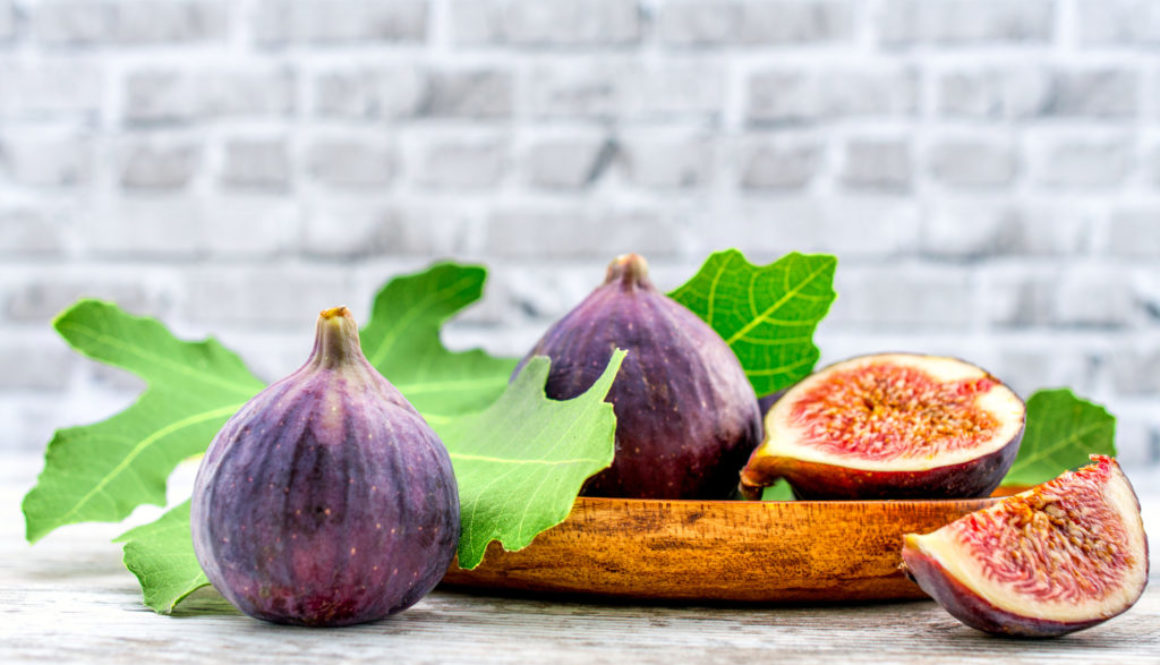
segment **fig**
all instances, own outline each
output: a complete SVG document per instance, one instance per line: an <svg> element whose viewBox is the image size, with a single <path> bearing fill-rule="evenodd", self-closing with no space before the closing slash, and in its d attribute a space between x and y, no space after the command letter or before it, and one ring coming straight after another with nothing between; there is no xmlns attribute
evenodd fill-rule
<svg viewBox="0 0 1160 665"><path fill-rule="evenodd" d="M369 364L360 347L357 326L346 307L324 310L318 319L313 350L303 367L259 393L231 417L212 441L196 477L191 509L194 550L209 580L231 603L250 616L274 622L315 626L339 626L376 620L411 606L433 588L445 572L456 551L459 534L459 496L449 456L440 439L402 394Z"/></svg>
<svg viewBox="0 0 1160 665"><path fill-rule="evenodd" d="M1021 399L997 379L976 366L957 359L914 354L894 353L858 357L825 367L792 387L773 403L765 417L765 437L741 473L741 493L751 499L760 495L760 489L784 477L800 499L846 499L971 498L987 496L996 488L1014 461L1023 432L1025 407Z"/></svg>
<svg viewBox="0 0 1160 665"><path fill-rule="evenodd" d="M613 465L588 480L581 494L596 496L679 499L728 498L736 486L738 470L760 439L761 420L756 396L736 356L720 336L692 312L656 289L648 277L647 262L637 254L624 254L610 263L604 283L548 330L516 368L513 378L533 355L549 356L551 363L545 391L549 398L563 400L582 394L600 376L616 347L629 351L607 397L617 417Z"/></svg>
<svg viewBox="0 0 1160 665"><path fill-rule="evenodd" d="M1029 637L1052 637L1094 626L1129 609L1141 596L1146 585L1149 567L1147 545L1137 495L1114 459L1093 454L1093 463L962 518L926 535L906 534L902 551L903 569L924 591L964 624L988 633Z"/></svg>

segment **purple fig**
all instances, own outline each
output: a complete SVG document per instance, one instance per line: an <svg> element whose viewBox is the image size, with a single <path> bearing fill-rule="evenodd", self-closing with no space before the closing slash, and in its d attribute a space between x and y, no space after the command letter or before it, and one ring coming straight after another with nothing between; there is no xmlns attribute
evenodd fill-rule
<svg viewBox="0 0 1160 665"><path fill-rule="evenodd" d="M432 589L442 577L456 551L459 532L459 498L448 452L432 429L402 395L368 363L360 348L357 327L346 307L321 312L313 351L303 367L262 391L230 418L211 444L196 479L190 511L196 557L212 584L234 605L251 616L273 622L318 626L336 626L372 621L409 607Z"/></svg>
<svg viewBox="0 0 1160 665"><path fill-rule="evenodd" d="M517 374L530 357L543 354L552 360L545 393L552 399L571 399L588 389L601 374L616 347L629 351L606 399L613 404L617 418L615 458L611 467L590 479L581 492L587 495L648 498L689 499L726 498L737 484L739 470L760 439L761 419L756 396L734 353L718 334L693 313L655 288L647 276L647 263L636 253L619 257L609 265L605 282L547 331L516 369Z"/></svg>

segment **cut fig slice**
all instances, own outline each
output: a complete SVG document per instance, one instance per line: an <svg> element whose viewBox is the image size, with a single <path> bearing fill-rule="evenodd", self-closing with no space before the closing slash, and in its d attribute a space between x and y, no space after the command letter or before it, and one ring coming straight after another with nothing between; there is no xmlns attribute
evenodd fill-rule
<svg viewBox="0 0 1160 665"><path fill-rule="evenodd" d="M903 568L912 579L950 613L968 626L990 633L1031 637L1057 636L1096 625L1127 610L1141 597L1148 578L1148 550L1137 496L1117 463L1109 457L1092 455L1094 463L959 519L927 535L908 534L904 537Z"/></svg>
<svg viewBox="0 0 1160 665"><path fill-rule="evenodd" d="M1016 394L983 369L955 358L896 353L858 357L826 367L787 390L765 415L765 437L741 473L741 493L750 498L760 495L760 489L784 477L800 499L847 499L970 498L986 496L996 488L1014 460L1023 432L1026 406Z"/></svg>

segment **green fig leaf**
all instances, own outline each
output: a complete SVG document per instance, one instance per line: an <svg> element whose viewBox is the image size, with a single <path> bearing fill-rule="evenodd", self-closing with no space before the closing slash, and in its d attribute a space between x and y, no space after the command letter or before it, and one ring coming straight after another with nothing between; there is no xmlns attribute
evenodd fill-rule
<svg viewBox="0 0 1160 665"><path fill-rule="evenodd" d="M75 350L95 360L133 372L147 382L147 388L134 404L107 420L91 425L57 430L47 448L44 469L23 502L27 540L35 542L58 526L87 521L121 521L141 504L165 505L167 477L182 459L202 452L223 423L264 385L236 357L212 338L199 342L178 341L164 326L152 318L132 316L111 303L85 299L69 307L53 321L54 328Z"/></svg>
<svg viewBox="0 0 1160 665"><path fill-rule="evenodd" d="M612 405L604 401L626 353L616 350L603 373L586 392L570 400L558 401L547 398L544 391L549 371L549 358L534 356L499 400L480 413L463 416L435 428L449 449L459 487L462 527L457 564L467 570L479 565L490 542L497 539L508 552L526 548L538 534L566 519L585 479L613 463L616 420Z"/></svg>
<svg viewBox="0 0 1160 665"><path fill-rule="evenodd" d="M752 264L737 249L713 253L694 277L669 295L698 315L726 341L736 354L757 395L765 395L789 386L811 373L821 353L813 342L813 335L819 322L824 318L836 296L832 285L837 259L832 255L790 253L771 264L759 267Z"/></svg>
<svg viewBox="0 0 1160 665"><path fill-rule="evenodd" d="M168 511L154 522L131 529L113 541L124 543L124 565L138 578L146 605L158 613L169 615L180 601L199 588L210 584L200 567L193 548L190 524L190 501L186 500Z"/></svg>
<svg viewBox="0 0 1160 665"><path fill-rule="evenodd" d="M774 484L764 488L761 497L761 501L791 501L795 500L792 489L788 483L783 479L778 479Z"/></svg>
<svg viewBox="0 0 1160 665"><path fill-rule="evenodd" d="M488 271L482 267L440 262L423 272L393 279L380 290L374 300L371 318L360 333L363 350L369 361L401 391L432 425L461 414L480 410L496 400L505 391L518 359L493 357L478 349L451 353L440 341L439 332L444 323L481 296Z"/></svg>
<svg viewBox="0 0 1160 665"><path fill-rule="evenodd" d="M1027 402L1026 428L1017 456L1002 485L1032 486L1051 480L1066 471L1089 463L1089 454L1116 455L1114 443L1116 420L1104 407L1076 396L1068 389L1037 390Z"/></svg>

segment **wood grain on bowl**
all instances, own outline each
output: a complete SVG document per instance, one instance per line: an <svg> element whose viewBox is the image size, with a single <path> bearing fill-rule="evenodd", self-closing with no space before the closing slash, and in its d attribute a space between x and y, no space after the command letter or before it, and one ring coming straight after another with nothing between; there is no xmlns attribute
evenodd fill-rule
<svg viewBox="0 0 1160 665"><path fill-rule="evenodd" d="M539 535L530 547L509 553L493 541L480 567L469 571L452 564L442 583L453 586L650 599L716 600L762 602L854 601L923 598L924 593L898 570L903 534L930 532L966 514L993 504L992 498L927 501L791 501L783 502L677 501L579 497L563 523Z"/></svg>

